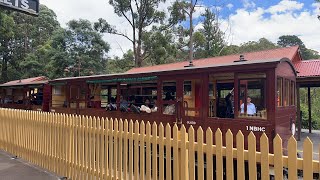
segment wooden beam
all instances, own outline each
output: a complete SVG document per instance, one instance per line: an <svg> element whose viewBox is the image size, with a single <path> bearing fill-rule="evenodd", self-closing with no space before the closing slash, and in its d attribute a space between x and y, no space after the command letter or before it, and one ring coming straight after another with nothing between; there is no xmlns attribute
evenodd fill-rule
<svg viewBox="0 0 320 180"><path fill-rule="evenodd" d="M311 117L312 119L311 114L311 99L310 86L308 88L308 106L309 120L308 118L309 122L309 133L312 133L312 123L311 125L312 122Z"/></svg>

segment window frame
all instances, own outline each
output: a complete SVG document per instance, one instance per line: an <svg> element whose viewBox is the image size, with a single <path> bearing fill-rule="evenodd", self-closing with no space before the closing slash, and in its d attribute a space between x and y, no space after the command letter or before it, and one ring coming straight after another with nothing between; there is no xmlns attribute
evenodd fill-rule
<svg viewBox="0 0 320 180"><path fill-rule="evenodd" d="M284 92L283 79L285 78L278 76L277 79L276 95L277 98L276 107L284 107L284 101L283 103L284 95L283 90ZM280 81L280 90L279 87L279 79Z"/></svg>
<svg viewBox="0 0 320 180"><path fill-rule="evenodd" d="M268 109L269 109L267 100L268 98L268 94L266 90L268 86L268 83L267 72L250 72L248 73L237 73L237 79L238 89L237 98L235 98L238 102L235 103L236 106L238 106L237 112L235 112L235 118L244 119L249 119L268 120ZM262 109L259 116L258 117L257 104L253 103L255 105L256 111L256 115L251 117L251 116L246 115L246 112L242 117L241 112L240 95L242 86L241 85L241 81L250 81L255 81L254 80L262 82L261 86L263 86L260 90L260 97L262 97L263 103L259 102L265 106L264 109L265 109L264 116L262 116ZM247 82L247 86L245 88L244 97L250 97L252 100L252 98L248 92L249 88L248 87L248 82ZM244 105L244 112L248 111L247 110L247 103L246 98L245 98L243 103ZM255 74L259 74L256 77Z"/></svg>

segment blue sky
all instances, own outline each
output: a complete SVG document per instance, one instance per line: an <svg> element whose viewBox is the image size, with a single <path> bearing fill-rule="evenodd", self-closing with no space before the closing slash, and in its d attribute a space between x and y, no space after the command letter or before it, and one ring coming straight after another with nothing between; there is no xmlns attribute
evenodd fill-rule
<svg viewBox="0 0 320 180"><path fill-rule="evenodd" d="M214 5L220 4L220 18L219 16L220 27L225 33L225 38L228 45L233 44L238 45L250 41L256 41L263 37L268 39L273 42L277 42L278 37L282 35L298 35L307 47L320 52L320 21L316 18L320 12L319 8L320 4L315 3L314 0L224 0L198 0L202 6L196 9L195 18L195 28L201 28L202 24L198 21L201 13L204 12L205 6L211 7L213 10ZM128 24L123 18L119 18L114 12L112 6L108 4L108 0L95 0L94 3L90 3L86 0L41 0L41 3L46 5L55 11L62 26L67 26L65 25L69 20L82 18L87 19L93 22L100 18L105 18L110 24L114 25L129 37L132 33ZM121 56L123 52L131 48L131 43L124 38L112 35L105 35L104 38L111 46L110 56L116 55ZM159 7L165 11L176 0L168 0Z"/></svg>

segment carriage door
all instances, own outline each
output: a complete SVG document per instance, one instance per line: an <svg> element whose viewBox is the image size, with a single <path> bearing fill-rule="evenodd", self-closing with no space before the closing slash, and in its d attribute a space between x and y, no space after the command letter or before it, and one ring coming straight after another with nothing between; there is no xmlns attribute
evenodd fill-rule
<svg viewBox="0 0 320 180"><path fill-rule="evenodd" d="M70 85L70 107L73 113L80 114L80 109L82 109L86 107L86 86L82 84L74 84Z"/></svg>
<svg viewBox="0 0 320 180"><path fill-rule="evenodd" d="M183 89L182 87L183 92L182 97L182 118L181 120L183 124L187 127L191 125L196 126L196 127L200 126L201 120L202 97L202 93L203 83L201 78L197 78L183 79Z"/></svg>
<svg viewBox="0 0 320 180"><path fill-rule="evenodd" d="M79 108L79 104L80 90L80 86L75 84L71 84L73 85L70 85L70 109L72 113L74 113L78 114Z"/></svg>

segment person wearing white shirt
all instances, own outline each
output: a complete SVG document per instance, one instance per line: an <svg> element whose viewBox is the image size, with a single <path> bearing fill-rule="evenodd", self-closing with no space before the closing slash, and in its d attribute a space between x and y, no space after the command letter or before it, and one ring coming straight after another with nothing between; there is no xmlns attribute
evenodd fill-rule
<svg viewBox="0 0 320 180"><path fill-rule="evenodd" d="M251 102L251 98L249 97L247 97L247 115L252 116L255 114L256 114L256 108L254 104L252 103ZM242 103L240 107L241 109L241 113L244 114L244 103Z"/></svg>

